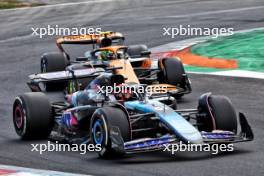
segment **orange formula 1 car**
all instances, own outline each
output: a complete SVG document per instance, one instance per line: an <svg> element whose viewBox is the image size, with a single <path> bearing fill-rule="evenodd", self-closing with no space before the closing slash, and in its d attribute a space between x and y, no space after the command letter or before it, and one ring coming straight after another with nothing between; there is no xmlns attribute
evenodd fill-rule
<svg viewBox="0 0 264 176"><path fill-rule="evenodd" d="M125 40L125 38L122 33L116 32L102 32L99 34L82 35L70 36L65 36L57 39L56 44L60 51L60 53L52 53L54 54L48 53L44 54L44 58L46 54L52 55L56 57L61 57L61 55L63 55L67 61L67 65L71 62L71 58L69 53L68 53L64 47L64 45L85 45L86 50L84 55L86 56L84 57L76 57L77 62L78 61L84 61L91 56L89 51L87 51L89 44L91 50L97 49L103 47L119 45L123 45ZM151 63L150 54L146 45L130 45L128 48L128 53L130 57L129 59L133 67L140 67L149 68L151 67Z"/></svg>
<svg viewBox="0 0 264 176"><path fill-rule="evenodd" d="M135 46L131 47L122 45L124 39L120 33L107 33L107 34L83 36L70 36L61 38L57 40L57 44L61 52L60 54L56 53L48 53L43 55L41 61L41 72L48 72L61 71L67 69L69 66L74 69L82 69L85 67L89 68L100 67L104 68L107 67L117 67L120 69L115 69L114 72L125 77L126 83L147 84L152 88L156 90L161 87L167 89L161 92L167 94L168 91L176 98L182 97L183 95L191 92L191 87L190 82L184 70L182 63L177 58L163 58L158 60L158 68L151 68L150 52L142 45ZM94 46L92 51L86 52L86 57L77 57L75 61L71 61L69 56L65 51L61 44L93 44ZM68 82L54 83L50 82L45 84L46 91L58 90L62 90L68 87L68 91L72 92L83 89L88 84L90 80L85 79L83 80L79 80L77 86L70 86L74 84ZM130 53L135 57L137 53L137 57L131 58ZM136 62L131 61L135 58Z"/></svg>

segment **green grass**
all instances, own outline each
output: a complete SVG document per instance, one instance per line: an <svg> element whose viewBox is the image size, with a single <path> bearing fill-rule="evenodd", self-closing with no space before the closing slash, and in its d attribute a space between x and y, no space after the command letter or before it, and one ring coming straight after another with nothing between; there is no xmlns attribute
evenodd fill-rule
<svg viewBox="0 0 264 176"><path fill-rule="evenodd" d="M26 7L33 7L43 5L45 4L37 3L25 3L15 0L0 0L0 9L9 9L13 8Z"/></svg>
<svg viewBox="0 0 264 176"><path fill-rule="evenodd" d="M264 72L264 30L256 30L251 32L243 33L238 33L231 36L225 37L220 37L216 39L208 40L207 42L201 43L196 45L191 48L192 53L199 55L215 58L231 59L235 59L238 61L238 65L239 69L245 70L254 71Z"/></svg>

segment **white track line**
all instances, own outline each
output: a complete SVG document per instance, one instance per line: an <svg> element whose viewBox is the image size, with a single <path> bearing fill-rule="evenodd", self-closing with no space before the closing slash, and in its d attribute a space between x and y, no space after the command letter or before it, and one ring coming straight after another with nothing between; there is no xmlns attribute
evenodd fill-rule
<svg viewBox="0 0 264 176"><path fill-rule="evenodd" d="M15 173L6 174L5 176L92 176L90 175L75 174L63 172L52 171L46 170L33 169L21 167L12 166L4 165L0 165L0 171L3 170L15 171Z"/></svg>
<svg viewBox="0 0 264 176"><path fill-rule="evenodd" d="M197 72L188 72L188 73L204 75L210 75L223 76L232 77L247 78L264 79L264 73L252 71L238 70L232 70L228 71L224 71L212 72L207 73Z"/></svg>

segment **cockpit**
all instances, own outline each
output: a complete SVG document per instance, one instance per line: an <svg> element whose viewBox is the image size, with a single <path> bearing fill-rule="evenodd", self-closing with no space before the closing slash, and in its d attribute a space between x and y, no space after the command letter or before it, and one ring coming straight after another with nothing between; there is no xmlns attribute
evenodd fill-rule
<svg viewBox="0 0 264 176"><path fill-rule="evenodd" d="M92 52L91 51L91 56L92 60L110 61L112 60L121 59L128 59L129 56L127 52L127 47L113 47L109 48L104 48L98 49Z"/></svg>

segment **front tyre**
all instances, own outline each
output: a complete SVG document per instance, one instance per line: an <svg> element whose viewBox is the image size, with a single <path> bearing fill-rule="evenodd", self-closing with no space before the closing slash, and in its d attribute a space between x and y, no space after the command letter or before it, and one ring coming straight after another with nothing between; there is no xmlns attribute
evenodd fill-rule
<svg viewBox="0 0 264 176"><path fill-rule="evenodd" d="M90 128L90 134L91 140L94 145L96 145L100 144L102 149L99 153L98 151L99 156L103 158L108 158L121 155L124 153L119 153L112 148L112 142L110 137L110 133L111 127L117 127L119 130L121 134L123 141L125 142L130 140L130 127L127 115L124 111L118 108L114 107L103 107L105 108L100 108L95 111L91 119Z"/></svg>
<svg viewBox="0 0 264 176"><path fill-rule="evenodd" d="M229 98L225 96L219 95L215 95L205 94L200 97L199 102L198 108L199 114L203 114L202 116L198 116L197 121L200 125L199 124L198 129L201 131L206 131L210 132L214 130L218 130L231 131L235 133L237 132L237 115L233 105Z"/></svg>
<svg viewBox="0 0 264 176"><path fill-rule="evenodd" d="M185 93L179 93L173 96L177 99L181 98L186 92L190 93L191 91L191 87L190 82L185 72L184 67L182 63L179 59L175 58L164 58L159 60L158 65L159 69L161 70L158 74L158 79L159 83L164 83L174 85L184 90Z"/></svg>

